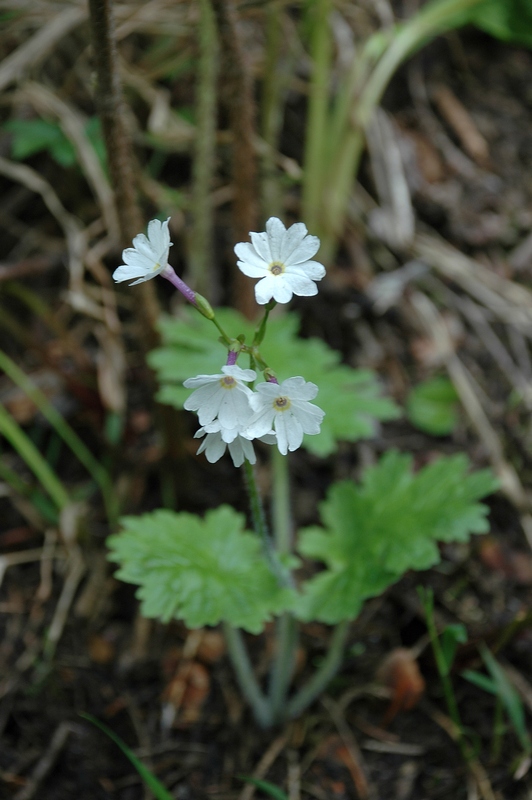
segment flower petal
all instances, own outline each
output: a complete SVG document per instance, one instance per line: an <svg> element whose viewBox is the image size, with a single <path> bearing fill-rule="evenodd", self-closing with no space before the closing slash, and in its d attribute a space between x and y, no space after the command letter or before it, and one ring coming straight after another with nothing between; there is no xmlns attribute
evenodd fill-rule
<svg viewBox="0 0 532 800"><path fill-rule="evenodd" d="M298 274L303 275L313 280L320 280L325 276L326 272L325 268L321 263L314 261L306 261L299 264L290 264L286 266L286 274Z"/></svg>
<svg viewBox="0 0 532 800"><path fill-rule="evenodd" d="M290 283L284 276L280 276L274 279L273 290L273 298L279 303L288 303L292 299L293 291Z"/></svg>
<svg viewBox="0 0 532 800"><path fill-rule="evenodd" d="M309 278L296 274L291 273L286 275L285 281L290 287L294 294L301 296L312 296L318 294L318 288L315 282Z"/></svg>
<svg viewBox="0 0 532 800"><path fill-rule="evenodd" d="M281 220L275 217L271 217L266 223L266 229L269 241L270 250L273 262L274 261L280 260L281 249L286 229Z"/></svg>
<svg viewBox="0 0 532 800"><path fill-rule="evenodd" d="M306 225L303 223L295 223L287 229L283 239L280 255L280 259L285 263L288 261L291 255L304 239L308 232Z"/></svg>
<svg viewBox="0 0 532 800"><path fill-rule="evenodd" d="M117 282L121 282L135 278L138 278L145 275L145 269L139 266L121 265L114 271L112 277Z"/></svg>
<svg viewBox="0 0 532 800"><path fill-rule="evenodd" d="M276 278L275 278L269 274L255 285L255 296L258 304L263 305L270 301L273 296Z"/></svg>
<svg viewBox="0 0 532 800"><path fill-rule="evenodd" d="M260 257L268 264L273 260L271 254L269 242L267 233L258 233L250 232L253 247Z"/></svg>
<svg viewBox="0 0 532 800"><path fill-rule="evenodd" d="M308 235L292 253L288 261L289 265L301 263L310 259L316 254L320 246L320 242L319 237Z"/></svg>

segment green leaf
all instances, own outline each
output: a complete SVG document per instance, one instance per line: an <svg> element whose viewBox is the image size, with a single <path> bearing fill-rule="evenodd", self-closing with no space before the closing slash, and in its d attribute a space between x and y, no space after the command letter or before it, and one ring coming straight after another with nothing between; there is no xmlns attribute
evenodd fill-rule
<svg viewBox="0 0 532 800"><path fill-rule="evenodd" d="M57 123L38 118L30 120L15 119L7 121L2 127L13 135L12 146L12 157L18 160L23 160L34 154L43 150L48 150L54 159L62 166L68 167L75 163L76 158L74 149L69 141Z"/></svg>
<svg viewBox="0 0 532 800"><path fill-rule="evenodd" d="M419 384L409 394L406 405L407 415L411 423L424 432L435 435L446 435L452 433L457 423L457 416L456 412L458 397L453 385L447 377L437 377Z"/></svg>
<svg viewBox="0 0 532 800"><path fill-rule="evenodd" d="M203 519L193 514L160 510L138 517L126 517L120 521L126 530L107 539L111 552L108 558L121 564L116 576L124 581L140 585L136 596L141 600L143 616L159 618L165 623L173 618L183 619L187 627L194 628L226 622L258 634L273 614L282 612L291 605L293 594L291 590L280 588L263 555L259 538L244 529L244 517L227 505L207 513Z"/></svg>
<svg viewBox="0 0 532 800"><path fill-rule="evenodd" d="M491 473L486 470L467 475L468 462L465 456L459 455L441 459L412 474L412 457L393 451L386 454L378 464L366 471L359 486L349 481L334 483L320 509L324 528L312 527L301 532L299 550L304 556L324 562L328 568L303 584L303 595L298 599L296 612L302 620L314 619L333 624L357 616L365 599L377 595L411 569L424 570L440 561L437 541L466 541L471 533L482 533L488 529L486 506L476 501L496 489L497 484Z"/></svg>
<svg viewBox="0 0 532 800"><path fill-rule="evenodd" d="M299 375L319 386L319 392L315 402L326 412L320 435L304 437L304 446L316 455L325 456L335 451L337 441L354 441L374 435L377 420L385 420L397 417L400 412L392 401L380 396L380 389L375 374L369 370L357 370L340 363L340 354L316 338L302 339L297 336L299 321L297 315L288 313L270 320L265 340L260 348L262 357L275 372L280 382L290 377ZM226 359L226 348L215 341L216 337L212 323L199 315L184 314L180 319L164 318L160 325L164 346L150 353L149 364L157 370L161 388L158 399L162 402L181 408L190 391L182 388L182 381L198 374L212 374L218 372ZM232 309L219 309L216 313L218 320L229 336L245 335L247 344L252 342L255 325ZM248 366L242 359L241 366Z"/></svg>
<svg viewBox="0 0 532 800"><path fill-rule="evenodd" d="M472 24L491 35L504 41L532 47L532 6L529 0L485 0L479 5L474 7L467 11L461 12L453 17L453 26Z"/></svg>
<svg viewBox="0 0 532 800"><path fill-rule="evenodd" d="M146 785L154 794L157 800L173 800L173 796L168 792L164 786L149 769L145 766L122 740L119 736L115 734L112 730L91 715L86 713L81 713L80 716L89 721L105 733L122 751L137 771Z"/></svg>

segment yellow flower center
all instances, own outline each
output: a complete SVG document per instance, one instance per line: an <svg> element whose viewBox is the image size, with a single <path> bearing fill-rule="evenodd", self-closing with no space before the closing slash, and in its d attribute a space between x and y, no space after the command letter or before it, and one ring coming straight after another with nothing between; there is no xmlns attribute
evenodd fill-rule
<svg viewBox="0 0 532 800"><path fill-rule="evenodd" d="M160 263L157 262L152 268L153 273L154 272L160 269Z"/></svg>
<svg viewBox="0 0 532 800"><path fill-rule="evenodd" d="M285 266L283 262L278 261L274 261L270 263L268 268L272 275L277 276L282 275L285 271Z"/></svg>
<svg viewBox="0 0 532 800"><path fill-rule="evenodd" d="M233 377L229 376L224 376L220 381L221 387L224 389L233 389L237 385L235 380Z"/></svg>
<svg viewBox="0 0 532 800"><path fill-rule="evenodd" d="M279 411L283 412L289 409L291 405L291 402L289 398L285 396L280 396L275 399L274 404L275 411Z"/></svg>

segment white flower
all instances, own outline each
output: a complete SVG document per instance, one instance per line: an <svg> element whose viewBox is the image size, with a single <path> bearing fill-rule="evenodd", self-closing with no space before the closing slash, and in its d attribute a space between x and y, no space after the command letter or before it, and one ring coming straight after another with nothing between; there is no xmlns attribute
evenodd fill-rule
<svg viewBox="0 0 532 800"><path fill-rule="evenodd" d="M278 218L272 217L266 222L266 232L257 233L250 232L252 243L238 243L234 249L238 258L237 265L244 274L253 278L263 278L255 286L256 301L260 304L265 304L273 298L279 303L288 303L293 295L308 296L317 294L316 281L324 277L325 269L321 263L311 260L318 250L320 242L317 237L308 235L306 226L302 223L293 224L288 230Z"/></svg>
<svg viewBox="0 0 532 800"><path fill-rule="evenodd" d="M188 388L197 388L184 403L184 409L198 412L200 424L204 426L218 419L222 429L239 429L248 422L252 412L250 405L250 399L254 393L244 384L255 380L256 376L255 371L242 369L236 365L221 367L221 374L209 375L201 375L186 380L183 385Z"/></svg>
<svg viewBox="0 0 532 800"><path fill-rule="evenodd" d="M224 454L227 448L228 448L235 467L240 467L246 458L252 464L256 464L256 456L251 441L236 433L235 438L228 442L224 441L221 431L208 432L202 427L196 433L194 438L200 438L206 434L205 438L198 449L197 454L205 453L207 460L211 463L217 462Z"/></svg>
<svg viewBox="0 0 532 800"><path fill-rule="evenodd" d="M125 263L114 270L113 277L116 282L120 282L136 278L130 286L152 279L161 273L167 267L169 250L171 245L168 224L170 217L165 222L155 219L150 221L148 225L148 234L147 238L143 233L137 235L133 240L133 248L126 248L121 255Z"/></svg>
<svg viewBox="0 0 532 800"><path fill-rule="evenodd" d="M279 451L285 456L288 450L294 451L301 445L304 433L315 435L320 432L320 428L325 412L317 406L308 402L317 395L318 387L311 382L307 382L301 377L294 377L286 380L279 385L271 382L259 384L249 402L255 412L243 434L252 438L258 438L267 433L273 428L275 429Z"/></svg>

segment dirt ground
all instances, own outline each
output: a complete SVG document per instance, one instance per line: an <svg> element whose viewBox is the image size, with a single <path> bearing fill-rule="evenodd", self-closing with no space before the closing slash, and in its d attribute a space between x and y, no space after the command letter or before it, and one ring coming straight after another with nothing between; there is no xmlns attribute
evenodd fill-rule
<svg viewBox="0 0 532 800"><path fill-rule="evenodd" d="M338 453L323 462L301 451L293 455L294 510L300 524L317 520L317 504L334 478L355 477L391 446L413 453L417 467L439 455L466 451L475 465L492 466L508 476L503 491L489 499L491 534L473 539L470 545L445 545L440 567L425 573L408 574L383 596L369 602L352 626L344 666L325 694L301 719L284 728L261 732L239 696L218 630L188 631L180 624L162 625L139 618L133 587L119 583L105 558L106 528L98 496L83 497L84 474L22 393L5 376L0 384L0 399L53 462L65 485L78 490L83 508L81 532L73 543L60 540L57 526L44 524L27 499L3 490L0 496L0 548L4 554L0 617L0 796L14 800L140 800L151 796L120 749L79 714L89 713L106 724L156 773L177 800L248 799L266 795L243 780L248 775L281 786L291 799L341 800L366 796L375 800L466 800L532 798L532 779L514 730L509 724L497 738L494 698L460 676L464 669L482 669L477 645L484 640L493 649L522 699L527 717L532 713L532 532L527 492L532 481L530 386L532 380L531 336L507 314L530 313L530 299L518 293L529 286L532 260L532 51L511 47L473 30L447 35L418 54L396 75L383 100L394 141L399 147L416 220L416 235L407 248L385 242L375 208L385 206L383 187L374 178L376 164L387 152L373 149L364 159L352 211L336 263L316 299L298 299L303 335L320 336L339 351L350 365L372 367L387 391L401 405L411 387L448 367L454 379L460 374L482 399L485 418L465 405L452 436L434 437L417 430L404 419L383 424L374 440L342 445ZM1 175L0 345L19 365L34 376L94 453L104 453L102 400L97 396L97 355L101 346L97 324L66 296L68 285L61 234L40 198L4 174ZM199 511L228 501L243 509L242 489L225 459L212 466L194 456L193 427L185 415L171 417L181 437L171 459L160 445L150 392L150 373L143 363L129 308L120 308L130 352L126 369L130 404L127 429L119 452L111 452L118 490L125 480L130 491L129 514L152 510L170 496L178 509ZM422 584L435 592L436 623L464 623L469 641L460 646L452 675L460 714L476 750L467 766L458 747L427 636L417 589ZM382 662L398 648L414 648L425 689L414 707L392 715L388 696L377 679ZM280 150L289 158L300 159L304 98L296 90L289 95ZM326 625L310 624L303 629L297 683L320 661L330 635ZM87 201L75 171L62 195L63 203L83 218ZM27 162L56 187L64 174L46 152L33 155ZM44 82L75 55L80 35L73 33L44 72ZM259 675L265 671L272 642L268 630L264 638L249 638ZM437 326L443 324L464 372L453 373L445 356ZM412 280L389 282L395 269L421 264L421 274ZM215 213L221 251L229 212L222 201ZM24 465L4 442L1 455L27 478ZM187 155L169 158L176 175L187 175ZM10 134L0 132L0 155L10 157ZM419 304L419 294L433 298L425 317ZM174 98L191 90L176 78ZM156 287L166 309L169 304L165 285ZM105 257L111 271L120 255ZM5 55L16 43L4 42Z"/></svg>

